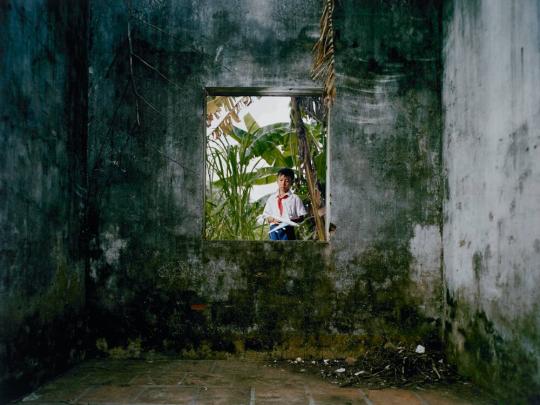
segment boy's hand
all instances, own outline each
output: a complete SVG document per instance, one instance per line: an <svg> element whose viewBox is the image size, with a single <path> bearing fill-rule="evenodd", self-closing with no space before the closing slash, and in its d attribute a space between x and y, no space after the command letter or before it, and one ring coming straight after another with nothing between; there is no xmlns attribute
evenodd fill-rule
<svg viewBox="0 0 540 405"><path fill-rule="evenodd" d="M267 218L267 219L270 225L271 224L279 224L280 222L280 221L270 216L268 217Z"/></svg>

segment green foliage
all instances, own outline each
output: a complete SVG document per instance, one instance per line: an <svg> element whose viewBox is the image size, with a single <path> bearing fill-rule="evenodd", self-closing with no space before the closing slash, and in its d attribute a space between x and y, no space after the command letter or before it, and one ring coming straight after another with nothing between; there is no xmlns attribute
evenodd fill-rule
<svg viewBox="0 0 540 405"><path fill-rule="evenodd" d="M246 127L251 128L257 128L253 131L247 132L235 127L230 133L230 137L222 136L216 139L209 139L207 151L207 165L209 177L206 204L206 239L223 239L252 240L259 239L264 231L262 225L257 225L257 217L263 209L261 202L250 203L249 198L255 181L263 179L269 176L268 168L257 168L259 163L262 158L255 156L252 150L259 129L254 120L250 123L246 119Z"/></svg>
<svg viewBox="0 0 540 405"><path fill-rule="evenodd" d="M234 127L224 136L216 137L210 136L207 142L207 186L205 212L206 223L205 230L205 238L211 240L267 240L268 226L257 223L257 218L263 211L265 198L250 203L250 195L255 185L275 184L277 169L286 167L291 168L296 172L295 191L309 208L309 197L298 155L298 141L296 133L289 123L277 123L261 127L250 114L246 114L244 121L247 131ZM326 138L323 124L310 118L305 114L304 118L313 162L316 168L318 181L323 190L326 178ZM313 221L307 220L299 228L300 239L314 239Z"/></svg>

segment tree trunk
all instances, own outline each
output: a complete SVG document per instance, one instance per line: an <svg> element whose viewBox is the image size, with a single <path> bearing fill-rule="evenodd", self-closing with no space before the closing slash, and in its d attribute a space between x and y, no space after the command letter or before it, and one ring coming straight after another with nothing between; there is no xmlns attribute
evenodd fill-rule
<svg viewBox="0 0 540 405"><path fill-rule="evenodd" d="M296 133L298 138L298 143L299 157L305 172L308 188L308 190L312 205L313 216L314 216L317 235L320 241L325 241L326 239L324 221L319 215L320 201L320 193L317 187L315 171L313 167L308 140L307 140L305 127L302 119L297 97L291 97L291 111L293 123L296 129Z"/></svg>

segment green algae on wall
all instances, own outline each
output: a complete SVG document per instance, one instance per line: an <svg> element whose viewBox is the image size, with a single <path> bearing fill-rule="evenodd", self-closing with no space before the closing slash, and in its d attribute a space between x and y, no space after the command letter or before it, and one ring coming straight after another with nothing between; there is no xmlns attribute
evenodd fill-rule
<svg viewBox="0 0 540 405"><path fill-rule="evenodd" d="M409 277L413 259L408 245L395 243L388 241L380 241L368 247L355 263L357 268L354 278L354 286L339 299L340 307L349 309L339 311L340 315L336 321L349 326L346 330L352 331L360 325L366 335L375 335L383 338L411 340L423 340L432 343L438 342L437 330L438 321L428 317L419 310L417 299L411 294L412 282Z"/></svg>
<svg viewBox="0 0 540 405"><path fill-rule="evenodd" d="M283 356L304 352L314 356L330 353L337 356L358 353L371 341L383 342L387 340L413 342L426 341L433 345L437 324L419 313L407 292L410 288L408 277L411 256L406 245L396 250L391 243L383 243L370 248L357 264L354 286L339 291L336 287L331 246L323 243L301 242L281 243L267 242L210 241L198 247L189 242L179 245L178 255L140 262L140 266L124 273L117 273L117 287L122 294L123 308L95 306L93 317L101 323L100 334L111 346L126 346L129 339L140 338L143 349L162 349L196 353L204 347L213 352L255 350L270 352ZM194 256L184 255L188 244Z"/></svg>
<svg viewBox="0 0 540 405"><path fill-rule="evenodd" d="M483 311L475 310L462 300L453 298L447 290L447 319L445 329L445 341L453 343L447 350L452 361L457 364L460 374L467 376L502 399L511 403L533 403L538 400L540 385L536 380L540 371L540 367L533 353L540 349L540 339L536 325L537 313L535 309L528 314L520 316L508 336L502 336L494 324ZM504 384L493 384L497 381Z"/></svg>

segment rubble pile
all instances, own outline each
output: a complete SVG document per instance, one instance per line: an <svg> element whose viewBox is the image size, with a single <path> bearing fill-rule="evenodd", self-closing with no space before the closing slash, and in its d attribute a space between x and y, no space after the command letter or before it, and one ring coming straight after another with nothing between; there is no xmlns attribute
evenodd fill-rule
<svg viewBox="0 0 540 405"><path fill-rule="evenodd" d="M369 349L363 355L356 358L351 357L338 359L303 359L299 357L294 360L273 360L267 365L273 367L289 368L297 372L316 374L326 380L343 387L352 386L377 388L394 387L414 387L452 383L461 381L454 368L446 362L444 355L437 351L429 352L421 344L414 347L387 345Z"/></svg>

